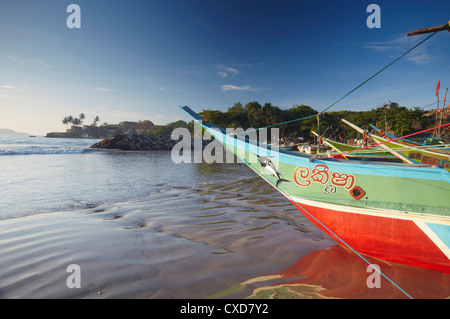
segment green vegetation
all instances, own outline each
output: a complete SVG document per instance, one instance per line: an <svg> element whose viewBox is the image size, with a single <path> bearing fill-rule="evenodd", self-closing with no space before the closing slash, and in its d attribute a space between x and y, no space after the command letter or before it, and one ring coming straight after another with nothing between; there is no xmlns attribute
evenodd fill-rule
<svg viewBox="0 0 450 319"><path fill-rule="evenodd" d="M66 117L61 122L67 126L67 133L70 133L78 135L85 135L90 137L99 138L103 138L116 133L133 132L133 131L141 133L147 131L155 125L151 121L147 120L140 121L136 122L130 121L124 121L117 124L109 124L106 122L99 126L97 124L101 119L96 115L91 125L83 125L83 120L86 118L84 113L81 113L78 118L70 115Z"/></svg>
<svg viewBox="0 0 450 319"><path fill-rule="evenodd" d="M181 127L186 128L193 132L193 122L188 123L184 121L180 120L179 121L173 122L166 125L156 125L151 128L150 128L146 134L153 135L171 135L172 131L176 128Z"/></svg>
<svg viewBox="0 0 450 319"><path fill-rule="evenodd" d="M288 109L282 109L269 103L262 105L255 101L251 101L244 106L240 102L236 103L225 112L209 109L199 112L205 119L218 126L225 128L259 128L311 116L311 118L274 126L280 129L280 137L302 137L312 140L311 129L327 137L338 140L344 140L358 137L358 133L340 121L344 118L365 129L370 129L369 123L397 136L401 136L434 126L435 122L434 117L426 116L426 112L417 107L410 109L393 102L386 104L368 111L346 111L328 112L320 115L319 122L317 117L318 111L306 105L295 105ZM150 120L136 121L124 121L117 124L109 124L105 122L101 126L96 126L100 120L97 115L91 125L84 125L82 129L83 133L93 137L104 137L116 133L135 132L148 135L170 135L175 128L181 127L188 128L192 133L194 127L193 120L189 123L181 120L163 125L154 125ZM85 116L82 112L78 118L71 116L65 117L61 123L81 128Z"/></svg>
<svg viewBox="0 0 450 319"><path fill-rule="evenodd" d="M83 125L83 121L85 118L85 114L81 112L78 118L72 116L72 115L65 117L61 122L67 126L71 125L76 126L81 126ZM98 118L97 116L96 118Z"/></svg>
<svg viewBox="0 0 450 319"><path fill-rule="evenodd" d="M340 121L344 118L365 129L370 129L369 124L375 125L398 136L404 135L436 125L431 118L424 116L426 112L417 107L410 109L391 102L369 111L340 111L321 114L319 120L315 117L276 126L280 129L280 137L294 136L312 138L311 129L325 136L339 140L343 140L357 137L358 133ZM234 128L241 127L245 129L250 127L258 128L306 117L316 115L317 111L306 105L295 105L288 109L283 110L269 102L262 106L257 102L249 102L244 106L239 102L224 112L213 110L204 110L200 114L209 121L221 127L228 128Z"/></svg>

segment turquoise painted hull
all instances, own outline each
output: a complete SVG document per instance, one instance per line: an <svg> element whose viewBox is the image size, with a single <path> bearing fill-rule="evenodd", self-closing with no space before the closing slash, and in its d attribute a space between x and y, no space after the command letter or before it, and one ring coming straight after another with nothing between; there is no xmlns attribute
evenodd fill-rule
<svg viewBox="0 0 450 319"><path fill-rule="evenodd" d="M282 150L265 145L241 136L236 136L206 121L187 107L182 108L206 130L297 207L304 215L325 232L342 244L355 250L381 259L405 263L450 273L450 175L448 171L437 166L340 160L331 158L316 159L309 155Z"/></svg>

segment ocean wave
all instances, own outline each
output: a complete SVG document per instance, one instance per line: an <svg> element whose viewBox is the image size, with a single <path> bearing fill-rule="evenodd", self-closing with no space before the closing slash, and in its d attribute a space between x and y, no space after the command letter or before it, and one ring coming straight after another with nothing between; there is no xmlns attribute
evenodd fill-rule
<svg viewBox="0 0 450 319"><path fill-rule="evenodd" d="M35 155L64 154L80 154L95 151L90 149L84 148L58 147L26 147L28 148L0 149L0 156L19 155Z"/></svg>

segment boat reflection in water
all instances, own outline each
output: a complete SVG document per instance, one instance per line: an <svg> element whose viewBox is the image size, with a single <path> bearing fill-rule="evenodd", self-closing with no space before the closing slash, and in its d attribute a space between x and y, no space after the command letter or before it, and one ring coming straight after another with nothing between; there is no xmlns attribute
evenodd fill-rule
<svg viewBox="0 0 450 319"><path fill-rule="evenodd" d="M381 260L365 257L371 264L379 266L380 271L393 282L391 282L374 269L360 257L336 244L328 249L318 250L303 257L286 269L277 273L256 277L230 287L212 295L208 298L227 298L288 299L354 298L363 299L367 298L374 299L400 299L404 298L425 299L441 299L450 297L450 275L422 268L394 263L388 263Z"/></svg>

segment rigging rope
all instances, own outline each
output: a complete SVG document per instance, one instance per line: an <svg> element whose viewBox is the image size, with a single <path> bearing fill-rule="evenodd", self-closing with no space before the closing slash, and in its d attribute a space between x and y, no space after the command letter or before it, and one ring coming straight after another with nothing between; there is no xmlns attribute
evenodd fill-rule
<svg viewBox="0 0 450 319"><path fill-rule="evenodd" d="M449 21L447 24L424 39L393 61L381 69L373 75L363 82L354 88L342 97L330 105L321 112L319 112L316 114L299 118L292 120L281 122L251 130L244 132L246 133L263 129L279 125L286 124L298 121L305 120L310 118L317 117L326 112L332 107L345 98L365 84L389 67L405 56L419 46L432 37L437 33L447 28L450 23Z"/></svg>

